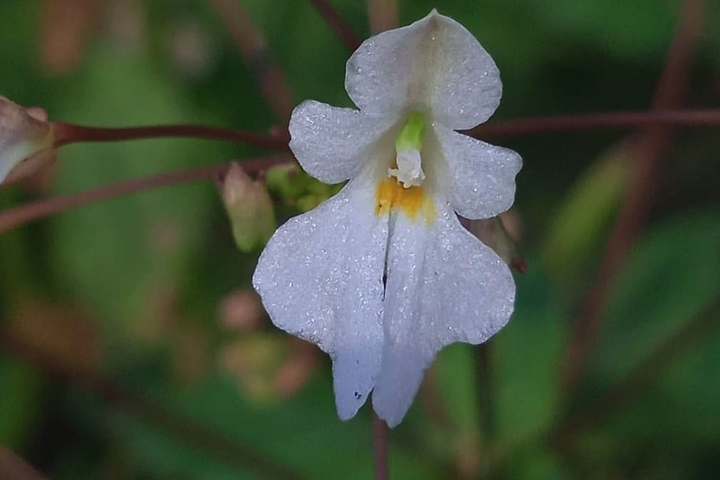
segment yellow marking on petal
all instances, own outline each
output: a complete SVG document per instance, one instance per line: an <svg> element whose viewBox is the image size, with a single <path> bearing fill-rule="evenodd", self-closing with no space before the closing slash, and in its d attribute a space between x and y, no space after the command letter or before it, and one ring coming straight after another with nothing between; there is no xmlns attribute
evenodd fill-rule
<svg viewBox="0 0 720 480"><path fill-rule="evenodd" d="M383 180L377 187L376 195L375 214L378 216L390 212L392 209L399 210L408 216L412 220L416 220L419 215L423 216L428 225L432 224L435 219L435 208L434 204L430 198L425 192L422 186L405 187L392 176Z"/></svg>

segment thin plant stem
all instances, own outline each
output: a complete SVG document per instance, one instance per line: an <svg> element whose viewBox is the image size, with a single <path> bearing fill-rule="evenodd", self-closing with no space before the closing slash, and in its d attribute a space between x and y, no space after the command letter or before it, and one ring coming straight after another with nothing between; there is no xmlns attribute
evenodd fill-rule
<svg viewBox="0 0 720 480"><path fill-rule="evenodd" d="M490 460L496 447L496 406L495 402L496 394L495 385L493 377L493 351L491 342L485 342L475 347L474 351L477 376L478 412L481 446L484 459L481 464L480 478L490 478L493 464Z"/></svg>
<svg viewBox="0 0 720 480"><path fill-rule="evenodd" d="M164 431L175 439L203 450L219 461L253 472L259 476L270 479L301 479L299 475L269 458L259 455L229 436L215 431L198 422L175 415L164 406L134 394L112 381L85 369L79 369L63 363L15 337L0 324L0 348L8 352L44 373L90 391L118 409L127 413L137 419Z"/></svg>
<svg viewBox="0 0 720 480"><path fill-rule="evenodd" d="M487 123L463 132L477 138L491 138L518 137L523 135L607 129L632 129L642 127L669 125L680 127L720 127L720 109L707 109L705 110L675 110L632 112L611 112L571 116L525 118ZM286 130L279 134L265 134L199 125L162 125L114 128L84 126L67 123L53 123L56 136L55 146L59 147L73 143L126 141L157 138L192 138L227 141L280 151L287 151L289 136Z"/></svg>
<svg viewBox="0 0 720 480"><path fill-rule="evenodd" d="M211 180L227 171L231 163L197 167L158 174L146 177L129 180L104 186L74 194L59 196L31 202L0 212L0 234L17 227L46 217L89 204L95 203L116 197L167 186L189 183L204 180ZM292 157L284 155L270 157L258 158L241 162L240 165L250 174L255 174L275 165L293 162Z"/></svg>
<svg viewBox="0 0 720 480"><path fill-rule="evenodd" d="M360 42L350 26L338 13L327 0L307 0L321 15L329 27L346 48L348 51L353 52L359 47Z"/></svg>
<svg viewBox="0 0 720 480"><path fill-rule="evenodd" d="M276 118L285 124L289 120L295 104L291 91L279 66L274 60L269 52L265 38L254 26L250 15L241 2L234 0L211 0L212 5L218 13L221 20L234 40L237 48L246 65L253 70L263 96L270 106Z"/></svg>
<svg viewBox="0 0 720 480"><path fill-rule="evenodd" d="M280 151L288 151L288 137L284 135L277 135L263 134L199 125L184 124L172 125L162 125L116 128L111 128L84 126L67 123L52 123L55 134L55 148L75 143L96 142L110 142L169 137L184 138L192 138L227 141Z"/></svg>
<svg viewBox="0 0 720 480"><path fill-rule="evenodd" d="M581 303L579 311L572 324L570 339L562 364L562 390L569 393L581 378L598 332L612 285L641 231L643 222L649 213L660 181L662 165L674 141L674 130L669 126L655 126L648 129L640 139L636 151L637 160L633 164L626 194L611 232L594 282ZM653 109L659 111L678 108L685 95L689 79L689 73L696 42L702 31L703 0L687 0L684 5L676 34L670 49L663 74L658 84L653 102Z"/></svg>
<svg viewBox="0 0 720 480"><path fill-rule="evenodd" d="M388 425L373 412L373 436L374 464L375 480L389 480L390 476L388 458Z"/></svg>
<svg viewBox="0 0 720 480"><path fill-rule="evenodd" d="M488 446L494 444L496 431L494 390L493 373L492 346L490 342L485 342L475 347L476 366L478 381L479 415L481 437L484 445Z"/></svg>
<svg viewBox="0 0 720 480"><path fill-rule="evenodd" d="M520 119L483 125L465 133L482 138L507 137L577 130L595 130L605 128L632 128L657 125L720 127L720 110L676 110L657 112L616 112L585 115ZM65 123L56 123L56 147L76 143L125 141L169 137L223 140L283 151L289 151L287 135L266 135L198 125L162 125L139 127L113 128L91 127ZM137 179L60 198L40 200L0 213L0 233L10 228L95 201L99 201L150 188L194 181L195 177L188 179L180 171L144 179ZM275 161L259 160L268 167L280 163L291 163L291 159L287 157L280 161L276 156ZM245 168L251 168L255 161L248 161ZM199 172L214 167L199 167ZM209 178L202 174L196 179Z"/></svg>
<svg viewBox="0 0 720 480"><path fill-rule="evenodd" d="M375 34L398 27L398 12L396 0L367 0L368 10L368 14L371 31L374 35Z"/></svg>
<svg viewBox="0 0 720 480"><path fill-rule="evenodd" d="M705 109L701 110L677 110L622 112L610 112L563 116L533 117L485 123L463 133L478 138L493 138L516 137L533 134L563 133L573 131L591 131L607 129L611 130L634 129L642 127L663 126L690 127L715 127L720 126L720 109Z"/></svg>
<svg viewBox="0 0 720 480"><path fill-rule="evenodd" d="M622 409L635 400L639 398L657 376L671 363L688 352L720 326L720 297L705 308L696 316L685 323L678 331L665 341L658 345L645 359L641 361L613 387L600 396L591 406L579 414L568 417L558 425L548 437L550 444L560 447L566 445L577 433L590 427L606 421L609 415Z"/></svg>
<svg viewBox="0 0 720 480"><path fill-rule="evenodd" d="M0 444L0 479L15 480L49 480L15 453Z"/></svg>

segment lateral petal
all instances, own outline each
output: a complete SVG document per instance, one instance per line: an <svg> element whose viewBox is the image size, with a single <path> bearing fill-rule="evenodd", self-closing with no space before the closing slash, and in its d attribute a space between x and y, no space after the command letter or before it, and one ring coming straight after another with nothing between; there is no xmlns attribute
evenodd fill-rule
<svg viewBox="0 0 720 480"><path fill-rule="evenodd" d="M374 183L361 177L353 180L337 195L306 214L292 218L274 234L260 257L253 279L253 284L274 324L285 331L314 343L330 355L333 361L334 384L338 413L341 419L351 418L363 404L374 384L382 355L383 333L381 325L384 263L387 240L387 217L377 217L374 212Z"/></svg>
<svg viewBox="0 0 720 480"><path fill-rule="evenodd" d="M491 337L507 323L513 310L515 294L515 286L510 270L496 254L462 227L456 215L445 202L437 201L437 219L429 228L425 222L417 222L404 215L397 215L391 229L388 249L387 280L383 321L385 340L382 363L373 394L373 408L391 427L399 424L409 408L421 383L424 371L432 362L437 352L447 345L456 342L479 344Z"/></svg>
<svg viewBox="0 0 720 480"><path fill-rule="evenodd" d="M433 152L433 155L442 155L447 166L449 184L446 188L450 203L454 210L462 216L471 219L483 219L493 217L509 209L513 205L516 187L515 178L522 166L522 159L518 153L510 149L489 144L441 126L435 125L434 132L439 152Z"/></svg>
<svg viewBox="0 0 720 480"><path fill-rule="evenodd" d="M333 184L342 182L357 175L365 164L375 144L394 122L395 118L371 118L354 109L335 107L312 100L303 102L293 112L289 126L291 138L289 146L304 170L310 175L325 183Z"/></svg>

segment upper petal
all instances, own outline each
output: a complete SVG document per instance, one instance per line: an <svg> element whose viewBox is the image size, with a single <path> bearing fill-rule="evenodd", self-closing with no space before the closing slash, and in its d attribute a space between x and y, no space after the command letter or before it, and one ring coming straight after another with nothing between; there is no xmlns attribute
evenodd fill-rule
<svg viewBox="0 0 720 480"><path fill-rule="evenodd" d="M481 219L493 217L509 209L513 205L516 187L515 178L522 166L522 159L518 153L510 149L489 144L440 126L436 125L434 129L437 145L431 144L431 148L438 148L440 152L433 152L433 155L442 155L447 166L446 192L450 203L454 210L462 216L471 219Z"/></svg>
<svg viewBox="0 0 720 480"><path fill-rule="evenodd" d="M305 101L294 109L289 126L291 138L290 147L303 169L310 175L325 183L339 183L355 176L365 163L375 143L394 122L394 118L377 119L371 118L355 109L335 107L315 101Z"/></svg>
<svg viewBox="0 0 720 480"><path fill-rule="evenodd" d="M285 331L315 343L332 356L336 399L339 416L344 419L352 417L364 402L373 386L380 362L383 337L381 322L384 263L387 239L387 220L374 215L374 190L369 182L357 177L337 195L306 214L292 218L275 233L261 255L253 279L253 284L274 324Z"/></svg>
<svg viewBox="0 0 720 480"><path fill-rule="evenodd" d="M387 279L384 313L385 346L382 363L373 394L373 404L376 411L390 426L395 426L401 421L410 406L422 380L424 371L432 362L437 352L445 346L455 342L482 343L506 324L513 310L515 294L515 286L510 270L494 252L465 230L447 204L437 202L437 219L431 227L399 214L391 230L388 250Z"/></svg>
<svg viewBox="0 0 720 480"><path fill-rule="evenodd" d="M487 120L498 106L502 92L502 86L498 70L492 58L465 27L450 18L433 11L426 17L408 26L379 34L366 40L351 57L347 64L345 85L349 96L360 109L371 115L382 115L410 108L428 108L436 120L453 129L467 129Z"/></svg>

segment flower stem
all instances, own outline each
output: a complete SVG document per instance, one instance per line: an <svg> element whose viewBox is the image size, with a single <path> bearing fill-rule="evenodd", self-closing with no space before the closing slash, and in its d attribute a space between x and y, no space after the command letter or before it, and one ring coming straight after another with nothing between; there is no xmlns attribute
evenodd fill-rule
<svg viewBox="0 0 720 480"><path fill-rule="evenodd" d="M81 206L151 189L212 179L216 176L224 174L232 163L226 163L217 165L203 166L163 173L151 176L129 180L69 195L53 197L28 203L0 212L0 234L16 227ZM247 173L254 174L278 164L293 162L292 158L286 155L281 155L272 157L257 158L239 163Z"/></svg>
<svg viewBox="0 0 720 480"><path fill-rule="evenodd" d="M395 0L367 0L369 21L372 34L377 34L387 30L393 29L398 26L398 15L397 4Z"/></svg>
<svg viewBox="0 0 720 480"><path fill-rule="evenodd" d="M327 24L334 33L347 49L348 51L353 52L359 47L360 42L350 26L342 18L327 0L308 0L324 19Z"/></svg>
<svg viewBox="0 0 720 480"><path fill-rule="evenodd" d="M390 478L388 459L388 428L386 423L373 412L373 433L374 455L374 462L375 480L389 480Z"/></svg>
<svg viewBox="0 0 720 480"><path fill-rule="evenodd" d="M479 415L481 434L484 446L490 447L494 443L496 430L495 417L494 386L492 368L492 347L490 342L486 342L475 347L476 366L478 381Z"/></svg>
<svg viewBox="0 0 720 480"><path fill-rule="evenodd" d="M271 135L206 126L186 124L115 128L90 127L67 123L52 123L56 138L55 143L55 148L74 143L89 142L110 142L169 137L194 138L230 141L280 151L288 151L288 138L284 135Z"/></svg>

